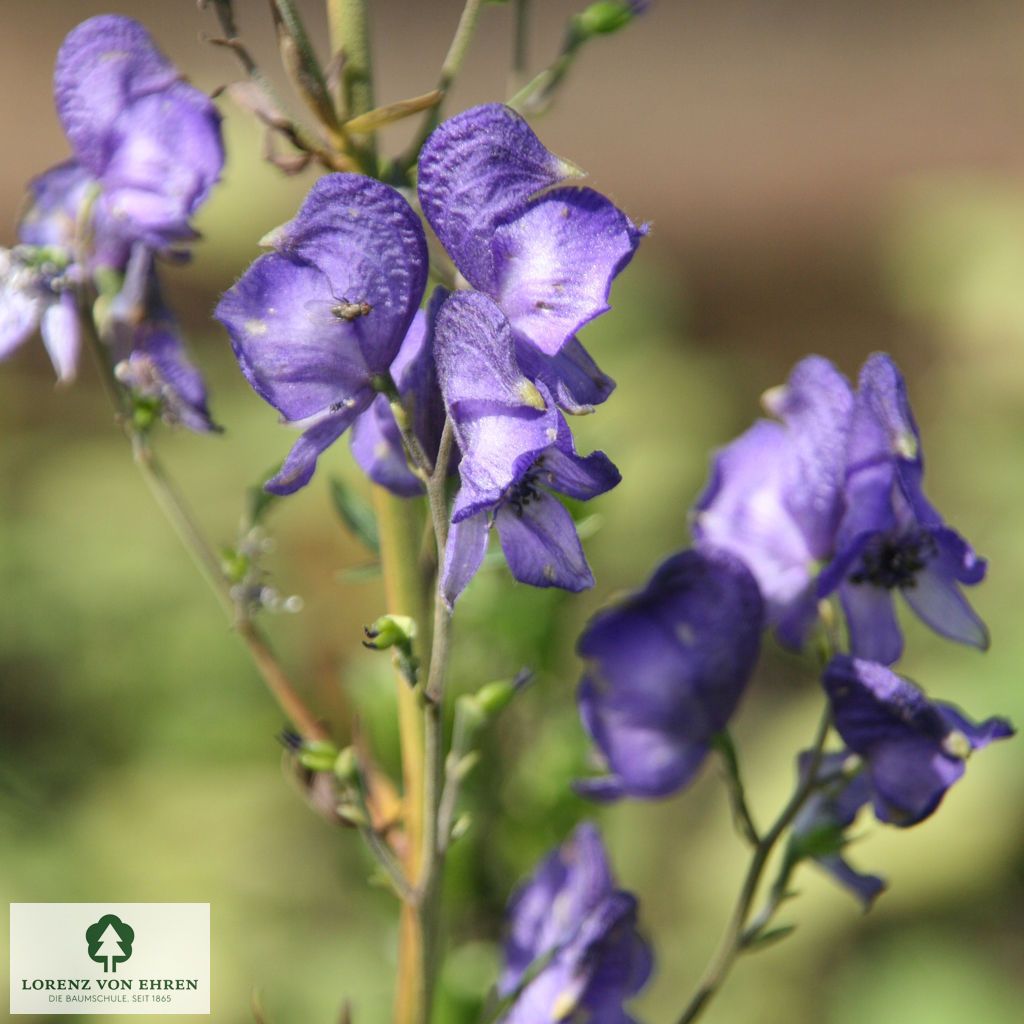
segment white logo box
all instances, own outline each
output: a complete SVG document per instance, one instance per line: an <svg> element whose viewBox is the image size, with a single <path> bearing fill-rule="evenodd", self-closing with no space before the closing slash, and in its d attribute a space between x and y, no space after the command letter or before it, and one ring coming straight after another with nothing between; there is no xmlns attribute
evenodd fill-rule
<svg viewBox="0 0 1024 1024"><path fill-rule="evenodd" d="M210 903L10 903L10 1014L165 1013L210 1014Z"/></svg>

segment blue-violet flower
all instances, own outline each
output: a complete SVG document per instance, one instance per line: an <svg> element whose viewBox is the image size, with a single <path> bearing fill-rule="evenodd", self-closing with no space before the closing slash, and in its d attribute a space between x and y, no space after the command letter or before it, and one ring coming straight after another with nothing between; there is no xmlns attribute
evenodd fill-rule
<svg viewBox="0 0 1024 1024"><path fill-rule="evenodd" d="M549 1024L582 1018L597 1024L633 1024L623 1007L624 1000L638 993L650 975L654 961L649 947L636 930L637 901L631 894L615 888L597 827L586 822L540 864L533 876L513 893L508 906L509 929L506 944L506 966L499 983L499 995L517 997L501 1021L505 1024Z"/></svg>
<svg viewBox="0 0 1024 1024"><path fill-rule="evenodd" d="M815 775L816 789L793 820L787 856L793 860L809 856L841 885L860 900L866 912L887 885L879 876L858 872L844 857L842 851L847 842L844 832L854 823L860 808L871 800L867 777L860 771L854 770L852 776L848 774L849 762L860 760L847 752L827 753L821 758ZM805 751L799 757L799 771L802 778L808 771L812 755Z"/></svg>
<svg viewBox="0 0 1024 1024"><path fill-rule="evenodd" d="M397 190L358 174L332 174L317 180L294 219L276 230L269 239L275 250L259 258L221 300L214 315L227 327L241 369L254 389L292 425L303 430L279 473L264 486L273 493L289 495L311 479L318 456L372 405L412 323L425 287L427 268L426 240L418 217Z"/></svg>
<svg viewBox="0 0 1024 1024"><path fill-rule="evenodd" d="M620 481L619 472L602 452L578 456L568 426L543 384L529 382L516 364L510 324L495 304L480 292L454 293L439 310L435 332L435 353L440 386L462 458L460 465L460 488L455 498L441 581L442 594L451 606L482 563L491 526L495 524L510 569L517 580L541 587L558 586L575 592L594 585L571 516L550 490L584 501L608 490Z"/></svg>
<svg viewBox="0 0 1024 1024"><path fill-rule="evenodd" d="M504 105L492 104L466 110L441 124L424 146L419 160L418 191L424 215L468 284L492 298L510 322L522 371L534 381L542 380L559 404L568 412L586 412L609 395L614 383L601 373L575 337L576 330L608 309L607 300L612 280L628 263L647 228L638 228L607 199L590 189L556 186L581 172L547 151L522 117Z"/></svg>
<svg viewBox="0 0 1024 1024"><path fill-rule="evenodd" d="M982 581L987 565L955 531L948 527L922 493L923 459L919 434L910 408L902 376L888 355L874 354L863 366L852 419L844 487L845 512L839 525L835 560L823 570L818 584L821 597L838 590L849 627L851 652L856 656L890 665L898 659L904 646L892 602L893 591L899 591L917 615L935 631L952 639L984 649L988 643L987 630L958 587Z"/></svg>
<svg viewBox="0 0 1024 1024"><path fill-rule="evenodd" d="M584 724L608 765L609 775L577 783L577 789L591 798L609 800L627 795L644 798L664 796L690 783L708 753L715 735L723 730L736 708L756 663L763 620L763 603L755 580L743 562L728 552L687 550L672 556L658 567L645 587L595 615L581 635L576 649L588 664L577 695Z"/></svg>
<svg viewBox="0 0 1024 1024"><path fill-rule="evenodd" d="M818 614L815 580L819 563L832 556L836 529L842 512L842 485L853 393L845 377L825 358L813 356L798 362L785 386L766 392L763 404L783 422L761 420L714 456L709 482L694 509L693 532L698 548L724 548L741 558L754 574L766 603L767 620L784 644L799 650Z"/></svg>
<svg viewBox="0 0 1024 1024"><path fill-rule="evenodd" d="M975 724L953 705L928 699L918 687L881 664L840 654L832 659L823 674L823 684L831 702L835 727L849 749L863 759L871 800L878 820L903 827L916 824L934 812L948 788L962 776L968 755L993 741L1014 735L1009 721L995 717Z"/></svg>

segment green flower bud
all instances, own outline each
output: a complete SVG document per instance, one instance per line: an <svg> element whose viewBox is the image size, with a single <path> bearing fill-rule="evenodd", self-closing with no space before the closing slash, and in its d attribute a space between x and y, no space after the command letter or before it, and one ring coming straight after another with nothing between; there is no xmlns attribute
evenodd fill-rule
<svg viewBox="0 0 1024 1024"><path fill-rule="evenodd" d="M397 646L405 653L411 653L412 643L417 631L415 622L411 617L400 615L386 615L379 618L371 625L363 628L367 638L363 642L365 647L382 650Z"/></svg>
<svg viewBox="0 0 1024 1024"><path fill-rule="evenodd" d="M336 777L341 781L354 783L358 782L358 765L353 747L349 746L338 752L331 769Z"/></svg>
<svg viewBox="0 0 1024 1024"><path fill-rule="evenodd" d="M579 26L583 34L588 36L600 34L608 34L619 30L632 21L635 15L634 5L627 2L616 2L616 0L598 0L583 11L579 16Z"/></svg>
<svg viewBox="0 0 1024 1024"><path fill-rule="evenodd" d="M298 754L299 763L308 770L316 772L328 772L333 770L335 762L339 755L338 749L334 744L327 741L303 741Z"/></svg>

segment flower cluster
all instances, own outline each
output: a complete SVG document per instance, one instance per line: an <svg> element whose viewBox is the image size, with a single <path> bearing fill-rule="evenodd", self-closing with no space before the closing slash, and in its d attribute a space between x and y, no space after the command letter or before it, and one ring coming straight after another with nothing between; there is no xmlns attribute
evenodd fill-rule
<svg viewBox="0 0 1024 1024"><path fill-rule="evenodd" d="M577 1019L612 1024L631 1024L622 1003L639 992L649 977L654 963L651 951L636 929L637 900L629 893L615 888L599 834L593 825L585 823L560 847L543 861L531 878L513 893L508 906L508 934L505 946L505 968L498 984L499 996L511 999L511 1006L500 1019L505 1024L546 1024Z"/></svg>
<svg viewBox="0 0 1024 1024"><path fill-rule="evenodd" d="M608 396L614 383L598 369L575 336L580 327L606 310L611 280L628 263L643 233L608 200L588 189L560 185L576 171L546 150L523 119L509 108L496 104L471 109L443 123L425 143L418 166L418 197L425 217L453 263L454 293L438 287L422 312L428 265L426 237L418 216L400 191L357 174L330 174L315 184L295 219L270 235L271 248L222 299L215 314L227 328L242 371L258 393L303 433L266 489L286 495L309 483L320 455L351 426L355 457L376 482L403 496L421 493L423 465L410 469L394 407L427 460L436 461L446 415L458 447L460 484L442 569L441 592L451 607L483 560L490 529L495 526L513 576L529 584L579 590L594 583L571 519L552 491L584 501L615 486L620 474L602 452L579 457L563 413L586 413Z"/></svg>
<svg viewBox="0 0 1024 1024"><path fill-rule="evenodd" d="M0 358L8 354L39 328L60 380L75 376L80 342L77 291L95 289L100 293L101 330L120 378L139 400L153 402L160 415L199 430L212 430L202 381L185 356L175 321L160 298L153 256L180 255L178 246L196 237L189 221L218 179L224 160L218 112L206 96L185 82L137 21L108 14L84 21L69 34L58 53L53 90L59 117L74 156L31 182L31 203L19 227L19 246L0 255Z"/></svg>
<svg viewBox="0 0 1024 1024"><path fill-rule="evenodd" d="M817 618L819 600L837 592L849 626L851 654L891 665L902 653L902 639L893 608L893 594L898 591L923 621L946 637L982 648L987 647L987 632L959 589L982 581L987 565L955 531L947 527L922 491L923 459L921 444L901 374L889 356L874 354L863 365L856 394L832 364L818 356L803 360L793 371L786 386L766 393L765 404L782 422L763 420L715 456L709 485L695 508L694 532L698 545L729 549L745 560L757 579L769 609L769 620L783 644L800 649Z"/></svg>
<svg viewBox="0 0 1024 1024"><path fill-rule="evenodd" d="M578 694L580 715L608 767L608 775L579 783L580 791L594 798L659 797L687 785L733 713L756 663L762 626L771 627L784 645L800 650L817 624L822 603L836 594L848 627L849 653L834 652L821 678L832 720L845 749L821 757L814 778L807 778L809 752L800 766L809 797L791 831L791 856L814 858L868 905L884 885L876 876L858 874L842 857L845 834L862 806L870 804L880 822L906 827L932 814L974 750L1014 733L1008 721L996 717L977 725L951 705L930 701L919 688L890 669L903 650L892 601L896 590L925 622L949 638L985 648L988 634L959 588L981 581L986 565L923 496L921 443L900 373L888 356L875 354L864 365L856 392L828 360L813 356L796 365L787 384L766 394L765 405L778 419L761 421L714 457L711 478L694 515L695 548L668 558L643 589L596 615L580 638L578 649L587 664Z"/></svg>

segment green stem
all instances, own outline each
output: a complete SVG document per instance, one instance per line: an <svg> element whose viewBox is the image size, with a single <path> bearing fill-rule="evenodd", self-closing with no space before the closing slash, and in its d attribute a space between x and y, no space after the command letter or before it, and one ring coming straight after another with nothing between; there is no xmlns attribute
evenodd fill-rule
<svg viewBox="0 0 1024 1024"><path fill-rule="evenodd" d="M421 906L420 876L427 840L424 828L426 797L425 746L425 704L418 689L411 688L400 672L395 672L403 780L403 797L406 850L403 860L404 875L414 888L414 898L403 902L399 927L399 946L393 1021L397 1024L425 1024L427 1018L428 964ZM419 559L423 523L421 503L398 497L380 487L373 487L388 613L408 615L417 622L420 637L428 636L429 607L428 589Z"/></svg>
<svg viewBox="0 0 1024 1024"><path fill-rule="evenodd" d="M720 944L699 983L696 992L676 1024L688 1024L697 1019L724 981L743 946L744 935L752 904L759 887L764 869L776 844L814 789L816 776L831 722L830 708L826 707L818 726L810 762L796 789L773 826L757 843L739 894Z"/></svg>
<svg viewBox="0 0 1024 1024"><path fill-rule="evenodd" d="M334 55L340 54L343 62L341 71L340 94L338 104L340 120L344 122L368 112L374 108L372 49L370 37L367 0L326 0L326 6L331 50ZM372 134L356 149L367 172L377 171L376 137Z"/></svg>
<svg viewBox="0 0 1024 1024"><path fill-rule="evenodd" d="M461 68L475 32L482 0L466 0L462 13L442 65L437 88L441 94L439 101L424 118L416 137L404 155L397 161L396 167L401 174L417 162L420 151L429 136L439 124L445 97L455 80Z"/></svg>
<svg viewBox="0 0 1024 1024"><path fill-rule="evenodd" d="M78 295L79 318L100 371L101 377L118 419L130 443L134 461L157 503L231 622L274 699L293 726L307 740L321 740L329 738L326 729L302 701L273 652L254 624L246 616L240 616L221 568L220 560L192 513L185 499L149 444L148 438L134 425L126 393L114 373L107 348L100 339L93 320L88 295L84 289Z"/></svg>
<svg viewBox="0 0 1024 1024"><path fill-rule="evenodd" d="M441 73L438 88L445 94L454 81L461 67L474 34L482 0L467 0L441 69Z"/></svg>
<svg viewBox="0 0 1024 1024"><path fill-rule="evenodd" d="M582 45L588 37L581 34L574 18L570 19L559 55L551 65L543 70L507 101L509 106L524 114L540 114L548 109L558 88L562 85Z"/></svg>
<svg viewBox="0 0 1024 1024"><path fill-rule="evenodd" d="M278 31L282 60L303 100L308 104L319 120L328 129L338 133L340 127L335 109L328 91L324 75L298 12L292 0L272 0L271 8Z"/></svg>
<svg viewBox="0 0 1024 1024"><path fill-rule="evenodd" d="M512 59L509 94L514 94L522 87L528 63L528 54L530 7L530 0L515 0L513 17L514 21Z"/></svg>
<svg viewBox="0 0 1024 1024"><path fill-rule="evenodd" d="M423 695L425 702L424 788L424 834L419 878L420 912L424 945L424 995L426 1016L428 1020L441 956L441 894L447 837L440 834L444 773L443 722L444 686L449 650L451 613L435 580L434 594L433 632L429 669ZM436 544L437 566L443 566L448 534L448 512L446 496L447 473L454 436L451 420L446 418L436 461L427 482L428 499Z"/></svg>

